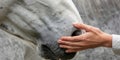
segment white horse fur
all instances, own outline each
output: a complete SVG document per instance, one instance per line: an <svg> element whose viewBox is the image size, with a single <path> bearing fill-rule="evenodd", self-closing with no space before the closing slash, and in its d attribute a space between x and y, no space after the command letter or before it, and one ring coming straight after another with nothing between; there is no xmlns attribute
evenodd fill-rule
<svg viewBox="0 0 120 60"><path fill-rule="evenodd" d="M7 60L5 59L12 60L41 60L43 59L39 56L43 56L43 58L52 59L67 59L72 58L74 54L69 54L72 56L70 56L63 51L65 50L58 47L57 40L62 36L71 36L74 31L76 31L76 30L72 25L72 23L77 22L83 23L82 22L82 20L77 10L72 1L73 0L0 0L0 29L0 59L3 60ZM49 49L50 51L50 52L48 51ZM42 48L41 46L42 44ZM65 57L64 55L65 53Z"/></svg>

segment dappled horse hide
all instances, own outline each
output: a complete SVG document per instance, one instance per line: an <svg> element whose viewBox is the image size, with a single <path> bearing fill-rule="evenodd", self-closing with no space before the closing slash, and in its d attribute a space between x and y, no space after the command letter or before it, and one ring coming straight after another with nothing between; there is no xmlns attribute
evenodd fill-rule
<svg viewBox="0 0 120 60"><path fill-rule="evenodd" d="M73 0L0 0L0 18L1 23L0 28L4 31L16 37L26 41L26 42L30 42L36 46L37 47L35 52L39 53L40 55L41 56L47 59L57 60L58 59L64 59L62 60L70 59L74 57L76 53L65 53L65 49L60 48L57 42L58 39L63 36L74 36L80 34L81 34L81 30L78 30L72 26L72 22L73 23L77 22L82 23L82 20L77 10L72 1ZM8 60L10 60L9 58Z"/></svg>

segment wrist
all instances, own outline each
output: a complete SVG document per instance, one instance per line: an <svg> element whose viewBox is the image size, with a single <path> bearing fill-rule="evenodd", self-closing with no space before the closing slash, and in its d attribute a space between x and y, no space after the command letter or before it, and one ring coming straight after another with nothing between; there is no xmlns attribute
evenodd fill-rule
<svg viewBox="0 0 120 60"><path fill-rule="evenodd" d="M105 33L104 32L103 37L104 42L103 45L105 47L112 48L112 35Z"/></svg>

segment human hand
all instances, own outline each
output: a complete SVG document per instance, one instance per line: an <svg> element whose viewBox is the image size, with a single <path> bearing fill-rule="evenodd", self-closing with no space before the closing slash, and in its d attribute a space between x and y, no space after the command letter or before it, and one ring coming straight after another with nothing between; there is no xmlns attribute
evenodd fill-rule
<svg viewBox="0 0 120 60"><path fill-rule="evenodd" d="M75 23L77 24L72 24L78 29L82 29L86 31L87 32L81 35L77 36L70 37L72 36L66 36L62 37L58 40L58 44L59 43L61 48L65 48L67 53L75 52L88 49L91 48L102 47L100 46L107 47L112 47L112 36L111 35L104 32L103 32L98 28L83 24Z"/></svg>

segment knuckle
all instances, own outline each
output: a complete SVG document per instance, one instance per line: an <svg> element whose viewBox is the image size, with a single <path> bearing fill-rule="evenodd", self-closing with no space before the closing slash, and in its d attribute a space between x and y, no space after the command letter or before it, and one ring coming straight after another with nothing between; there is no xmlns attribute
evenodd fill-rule
<svg viewBox="0 0 120 60"><path fill-rule="evenodd" d="M65 43L69 46L73 45L71 43L67 42Z"/></svg>
<svg viewBox="0 0 120 60"><path fill-rule="evenodd" d="M79 44L80 47L84 47L86 45L84 44Z"/></svg>
<svg viewBox="0 0 120 60"><path fill-rule="evenodd" d="M97 31L100 31L100 28L96 28Z"/></svg>
<svg viewBox="0 0 120 60"><path fill-rule="evenodd" d="M83 41L87 39L86 37L81 37L81 41L82 39Z"/></svg>
<svg viewBox="0 0 120 60"><path fill-rule="evenodd" d="M78 40L80 39L76 36L77 37L73 37L72 40L75 40L73 41Z"/></svg>
<svg viewBox="0 0 120 60"><path fill-rule="evenodd" d="M66 46L67 49L71 48L67 46Z"/></svg>
<svg viewBox="0 0 120 60"><path fill-rule="evenodd" d="M75 49L73 47L67 46L67 49Z"/></svg>
<svg viewBox="0 0 120 60"><path fill-rule="evenodd" d="M90 30L94 30L94 27L90 26L87 28Z"/></svg>
<svg viewBox="0 0 120 60"><path fill-rule="evenodd" d="M101 29L100 28L96 28L96 31L99 33L101 33Z"/></svg>

